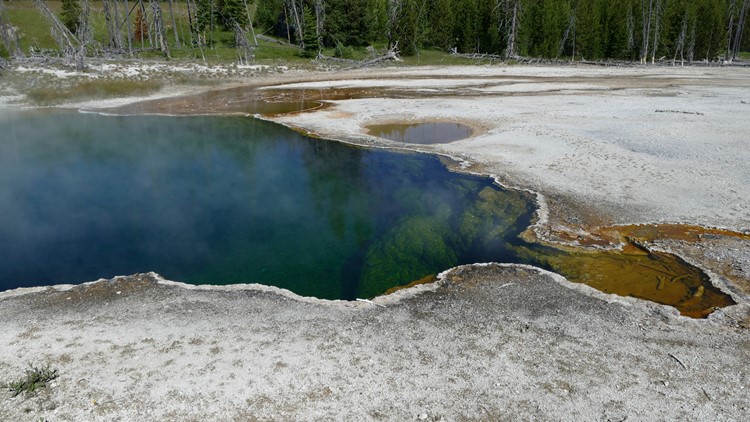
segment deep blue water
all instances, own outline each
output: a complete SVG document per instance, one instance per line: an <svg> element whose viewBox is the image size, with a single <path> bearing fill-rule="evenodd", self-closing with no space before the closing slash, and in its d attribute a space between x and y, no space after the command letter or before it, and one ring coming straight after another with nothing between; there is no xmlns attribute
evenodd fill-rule
<svg viewBox="0 0 750 422"><path fill-rule="evenodd" d="M299 294L328 298L370 297L462 263L489 261L515 261L507 246L528 223L534 209L525 194L498 189L489 179L449 173L436 157L356 148L329 141L307 138L283 127L247 117L114 117L59 111L0 114L0 290L26 286L81 282L154 270L169 279L197 284L262 283L287 288Z"/></svg>

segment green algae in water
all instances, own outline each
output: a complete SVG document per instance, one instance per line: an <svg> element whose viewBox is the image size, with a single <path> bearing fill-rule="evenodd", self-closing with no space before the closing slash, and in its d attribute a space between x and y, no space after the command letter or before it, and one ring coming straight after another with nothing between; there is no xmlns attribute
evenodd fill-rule
<svg viewBox="0 0 750 422"><path fill-rule="evenodd" d="M287 288L299 294L331 299L375 296L461 264L481 262L513 262L534 264L604 291L675 306L684 315L703 318L715 308L734 304L731 298L712 285L706 274L675 256L628 246L624 251L559 248L523 242L518 236L529 224L535 207L526 193L499 189L490 179L449 173L436 157L354 148L338 143L307 138L282 127L245 117L112 117L64 112L0 114L4 132L0 145L0 290L57 283L73 283L154 270L167 278L197 284L261 283Z"/></svg>
<svg viewBox="0 0 750 422"><path fill-rule="evenodd" d="M353 148L338 143L309 139L277 125L242 117L108 117L91 114L44 112L0 116L8 135L0 144L0 288L79 282L153 270L170 279L197 284L265 283L289 289L299 294L332 299L370 297L462 263L512 260L502 236L515 237L528 223L534 210L525 194L498 189L489 179L449 173L436 157Z"/></svg>

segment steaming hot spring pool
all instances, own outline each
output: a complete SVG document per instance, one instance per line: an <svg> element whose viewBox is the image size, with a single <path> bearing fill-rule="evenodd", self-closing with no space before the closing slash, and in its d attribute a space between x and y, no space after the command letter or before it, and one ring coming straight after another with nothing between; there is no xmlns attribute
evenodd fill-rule
<svg viewBox="0 0 750 422"><path fill-rule="evenodd" d="M305 296L349 300L380 295L392 288L431 278L442 271L460 264L483 262L529 263L559 272L573 281L583 281L601 289L671 304L686 314L732 303L730 298L713 287L705 274L670 254L630 254L614 251L596 253L572 252L524 242L517 236L531 224L535 209L531 194L499 187L490 178L451 173L436 156L367 149L306 137L279 125L248 117L202 116L105 116L96 114L49 110L0 114L3 129L0 156L0 290L63 283L76 283L153 270L168 279L195 284L263 283L284 288ZM644 260L676 274L672 283L660 284L643 269Z"/></svg>

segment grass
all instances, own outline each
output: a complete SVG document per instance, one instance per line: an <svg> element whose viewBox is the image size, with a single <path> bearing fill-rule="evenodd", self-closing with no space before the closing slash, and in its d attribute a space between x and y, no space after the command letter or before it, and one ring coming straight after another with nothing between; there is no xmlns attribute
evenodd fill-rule
<svg viewBox="0 0 750 422"><path fill-rule="evenodd" d="M49 26L32 1L5 2L10 21L18 30L19 42L23 53L30 53L31 49L37 50L55 50L59 48L50 33ZM165 38L169 45L172 56L179 59L202 59L200 50L184 44L190 39L190 29L187 18L187 10L185 2L173 2L176 27L172 27L168 7L163 5L166 30ZM207 62L216 63L237 62L237 51L232 45L234 41L234 32L217 30L206 36L213 41L213 45L203 50ZM261 41L256 52L256 60L268 60L303 61L297 56L298 48L291 46L284 46ZM106 44L107 32L101 2L91 2L91 15L94 39L102 45ZM142 51L135 54L140 58L164 58L161 53L154 51ZM46 3L52 12L59 16L61 9L61 2L57 0L50 0ZM133 40L132 49L137 50L149 49L149 43L147 38L143 44L138 40ZM125 50L127 48L127 35L124 29L122 35ZM175 41L175 30L180 40L180 45ZM131 15L131 23L135 17Z"/></svg>
<svg viewBox="0 0 750 422"><path fill-rule="evenodd" d="M739 58L742 60L750 60L750 52L740 52L739 54Z"/></svg>
<svg viewBox="0 0 750 422"><path fill-rule="evenodd" d="M37 367L32 364L30 364L28 369L25 371L25 375L17 380L1 384L0 387L9 389L13 397L15 397L23 393L32 394L38 390L46 387L49 382L55 379L59 376L57 369L52 369L49 364Z"/></svg>
<svg viewBox="0 0 750 422"><path fill-rule="evenodd" d="M162 7L166 29L166 39L169 44L171 55L174 59L202 62L204 56L208 64L237 63L237 50L233 47L234 33L217 30L207 36L215 42L211 47L204 49L203 54L197 49L185 44L190 38L190 30L187 17L187 8L185 2L173 2L176 26L172 27L169 9L165 3ZM11 22L18 30L19 41L22 51L27 54L32 50L55 50L59 49L50 33L49 26L32 1L6 1L5 5ZM311 60L299 57L299 49L295 46L289 46L259 40L259 44L255 52L256 63L289 65L302 67L311 65ZM454 57L444 52L429 50L422 50L416 55L404 58L404 65L431 65L476 64L482 61ZM106 46L107 32L101 2L90 2L92 23L95 41ZM368 57L366 49L345 47L345 51L338 53L348 59L363 60ZM138 51L135 56L144 59L164 59L163 55L157 51ZM45 2L52 12L59 16L61 9L61 0L49 0ZM149 49L148 39L143 46L139 40L133 40L132 47L137 50ZM335 47L323 50L323 55L336 56ZM386 50L386 45L374 45L380 53ZM123 41L127 50L127 33L123 30ZM181 41L179 46L175 40L175 30ZM263 33L262 28L256 28L256 33ZM132 14L131 22L135 21Z"/></svg>
<svg viewBox="0 0 750 422"><path fill-rule="evenodd" d="M33 88L27 91L27 99L32 102L39 105L52 105L59 104L67 100L79 100L100 99L138 95L145 95L158 91L162 86L161 82L153 80L138 81L132 80L91 80L77 83L70 86L53 88L48 86Z"/></svg>

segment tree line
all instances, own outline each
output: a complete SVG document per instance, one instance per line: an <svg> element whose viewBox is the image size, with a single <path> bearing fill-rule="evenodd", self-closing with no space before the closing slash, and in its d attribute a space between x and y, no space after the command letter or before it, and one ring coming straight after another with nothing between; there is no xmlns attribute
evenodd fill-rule
<svg viewBox="0 0 750 422"><path fill-rule="evenodd" d="M643 63L663 59L692 61L697 60L736 59L741 49L750 47L750 33L747 18L750 0L380 0L257 0L256 23L272 30L273 34L305 47L305 33L315 32L317 39L316 47L361 46L380 42L398 46L404 54L413 54L423 48L470 53L496 54L510 58L520 56L585 59L589 60L610 59L635 60Z"/></svg>
<svg viewBox="0 0 750 422"><path fill-rule="evenodd" d="M170 47L196 48L202 51L215 45L217 32L232 33L231 46L243 51L246 59L258 45L256 35L273 35L299 47L301 56L315 57L325 48L342 49L384 44L390 49L397 46L401 54L412 55L425 48L467 54L488 54L505 58L533 57L581 60L616 59L642 62L736 60L740 52L750 50L750 33L747 16L750 11L750 0L165 0L62 0L62 12L53 15L42 0L34 0L50 26L61 50L83 55L92 44L100 43L108 51L133 53L137 49L157 49L170 56ZM19 54L18 37L0 0L0 50ZM91 7L93 3L100 3L108 38L102 42L92 40ZM173 3L178 3L183 13L174 13ZM177 26L190 28L180 36Z"/></svg>

